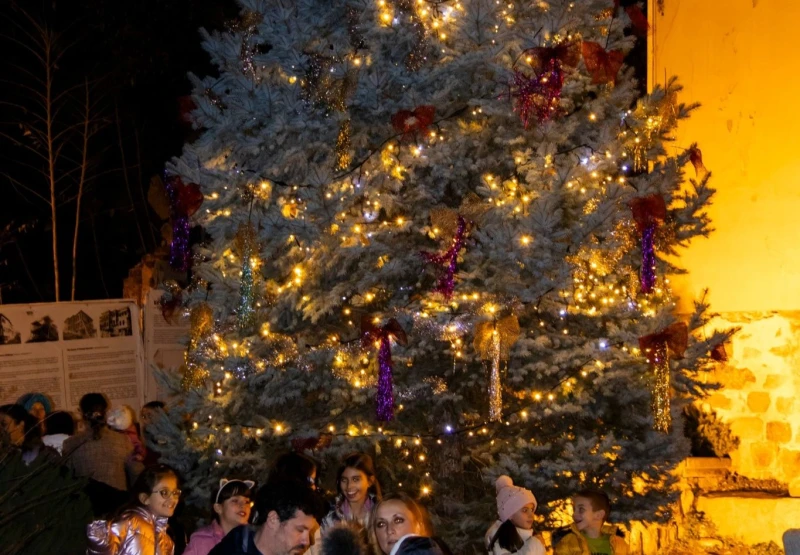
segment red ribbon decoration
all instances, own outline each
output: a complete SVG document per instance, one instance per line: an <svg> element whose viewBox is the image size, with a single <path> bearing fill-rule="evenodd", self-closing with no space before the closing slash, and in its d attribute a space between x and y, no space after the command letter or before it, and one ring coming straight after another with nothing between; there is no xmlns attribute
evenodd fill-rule
<svg viewBox="0 0 800 555"><path fill-rule="evenodd" d="M715 347L711 350L710 355L711 359L718 362L728 362L728 355L724 343L721 343Z"/></svg>
<svg viewBox="0 0 800 555"><path fill-rule="evenodd" d="M643 234L647 227L654 224L657 225L666 219L666 205L663 196L656 194L635 198L628 203L630 207L639 232Z"/></svg>
<svg viewBox="0 0 800 555"><path fill-rule="evenodd" d="M435 106L431 105L422 105L417 107L413 111L405 110L400 110L391 117L391 122L394 128L398 133L402 133L404 139L410 137L414 132L424 133L433 122L435 114Z"/></svg>
<svg viewBox="0 0 800 555"><path fill-rule="evenodd" d="M683 357L688 346L688 327L686 323L682 322L676 322L659 332L645 336L639 338L639 343L640 349L644 352L654 351L662 345L666 345L675 357L679 359Z"/></svg>
<svg viewBox="0 0 800 555"><path fill-rule="evenodd" d="M558 61L562 67L576 67L580 59L581 53L578 42L576 41L552 47L534 47L524 52L531 57L530 63L531 67L538 72L544 70L551 62Z"/></svg>
<svg viewBox="0 0 800 555"><path fill-rule="evenodd" d="M185 95L178 97L178 102L179 118L181 123L190 124L192 123L191 113L198 108L191 95Z"/></svg>
<svg viewBox="0 0 800 555"><path fill-rule="evenodd" d="M640 37L646 37L650 29L650 27L646 16L638 5L634 4L624 8L625 13L627 14L631 21L634 34ZM620 0L614 0L614 7L615 13L620 7Z"/></svg>
<svg viewBox="0 0 800 555"><path fill-rule="evenodd" d="M199 210L203 202L204 198L199 185L194 183L184 184L179 176L174 176L169 178L172 182L177 194L174 204L175 213L179 216L190 217Z"/></svg>
<svg viewBox="0 0 800 555"><path fill-rule="evenodd" d="M379 351L378 355L379 369L378 382L376 396L376 416L379 421L391 421L394 417L394 406L391 351L391 342L393 338L401 345L407 345L407 335L398 322L392 318L383 327L376 327L369 315L364 314L361 318L361 342L364 349L379 341Z"/></svg>
<svg viewBox="0 0 800 555"><path fill-rule="evenodd" d="M690 155L689 159L693 166L698 176L701 172L707 172L703 162L702 153L700 149L695 145L690 150Z"/></svg>
<svg viewBox="0 0 800 555"><path fill-rule="evenodd" d="M294 451L301 453L305 451L312 451L326 448L332 443L332 436L329 434L322 434L324 435L299 438L295 438L291 440L291 444Z"/></svg>
<svg viewBox="0 0 800 555"><path fill-rule="evenodd" d="M592 84L616 83L617 75L622 65L624 58L623 52L619 50L606 51L598 42L582 41L582 52L585 65L592 76Z"/></svg>

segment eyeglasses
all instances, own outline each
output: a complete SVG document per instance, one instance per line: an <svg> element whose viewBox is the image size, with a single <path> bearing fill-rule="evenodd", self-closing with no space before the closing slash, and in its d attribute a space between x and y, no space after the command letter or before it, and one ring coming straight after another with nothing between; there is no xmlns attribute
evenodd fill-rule
<svg viewBox="0 0 800 555"><path fill-rule="evenodd" d="M151 492L152 493L159 493L164 500L168 500L171 496L174 499L179 499L182 493L180 489L176 489L171 491L165 488L163 489Z"/></svg>

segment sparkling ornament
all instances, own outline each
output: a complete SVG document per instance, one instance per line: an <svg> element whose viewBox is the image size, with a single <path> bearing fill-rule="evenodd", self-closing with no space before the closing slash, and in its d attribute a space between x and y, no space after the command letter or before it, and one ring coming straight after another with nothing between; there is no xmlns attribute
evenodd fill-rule
<svg viewBox="0 0 800 555"><path fill-rule="evenodd" d="M240 297L237 312L237 325L241 331L249 329L255 323L255 271L258 265L256 243L256 230L250 222L241 224L237 232L235 241L237 252L241 259Z"/></svg>
<svg viewBox="0 0 800 555"><path fill-rule="evenodd" d="M515 111L519 112L523 125L527 128L532 115L541 123L558 114L565 68L575 68L580 58L581 50L578 42L572 42L552 47L537 47L526 51L526 59L533 70L533 75L528 75L520 70L514 69L511 89L508 95L515 100Z"/></svg>
<svg viewBox="0 0 800 555"><path fill-rule="evenodd" d="M214 315L213 310L209 304L205 302L201 302L194 306L190 312L190 329L189 338L190 336L189 350L193 350L197 348L199 341L213 329L214 319Z"/></svg>
<svg viewBox="0 0 800 555"><path fill-rule="evenodd" d="M350 166L352 159L350 151L351 123L349 119L347 119L341 122L337 138L335 150L336 161L335 166L335 170L345 170Z"/></svg>
<svg viewBox="0 0 800 555"><path fill-rule="evenodd" d="M670 389L671 373L669 356L671 352L676 358L682 358L688 345L688 326L683 322L677 322L657 333L641 337L639 341L640 348L645 355L654 375L651 405L654 421L654 429L667 434L671 426Z"/></svg>
<svg viewBox="0 0 800 555"><path fill-rule="evenodd" d="M256 68L254 60L254 56L257 52L258 46L253 44L252 40L256 33L258 26L263 20L263 15L256 12L247 12L234 22L228 25L228 31L235 34L241 33L240 57L243 73L252 77L256 77Z"/></svg>
<svg viewBox="0 0 800 555"><path fill-rule="evenodd" d="M405 59L405 66L408 71L418 71L423 65L427 59L426 53L429 47L429 42L426 35L426 29L421 19L415 12L415 8L413 0L397 0L396 5L398 13L399 19L403 21L408 21L410 28L407 34L410 38L412 46L411 50L407 55Z"/></svg>
<svg viewBox="0 0 800 555"><path fill-rule="evenodd" d="M188 390L201 388L205 386L206 382L210 375L202 366L193 362L188 362L180 367L181 379L181 385L182 389L188 391Z"/></svg>
<svg viewBox="0 0 800 555"><path fill-rule="evenodd" d="M414 134L424 134L433 122L435 114L435 107L431 105L424 105L416 107L413 111L405 110L400 110L392 116L391 122L396 132L403 134L403 139L413 138Z"/></svg>
<svg viewBox="0 0 800 555"><path fill-rule="evenodd" d="M470 194L464 200L458 211L447 208L437 208L432 210L430 216L432 227L437 230L443 235L453 235L451 246L441 254L424 252L420 253L425 262L441 266L446 264L445 269L439 277L435 291L442 294L447 299L451 298L454 291L459 252L464 248L469 225L474 224L485 212L488 208L476 194Z"/></svg>
<svg viewBox="0 0 800 555"><path fill-rule="evenodd" d="M427 262L440 266L446 263L446 269L439 278L435 291L442 294L446 299L450 299L454 291L455 283L455 274L457 270L457 264L459 252L464 248L467 228L467 222L462 216L458 216L458 223L456 233L448 250L441 254L421 252L423 259Z"/></svg>
<svg viewBox="0 0 800 555"><path fill-rule="evenodd" d="M501 364L509 358L511 348L518 338L520 333L520 327L516 315L510 315L497 320L480 322L476 325L473 345L482 360L489 360L491 364L488 389L489 397L489 420L494 421L500 421L502 417L502 403Z"/></svg>
<svg viewBox="0 0 800 555"><path fill-rule="evenodd" d="M172 228L172 238L170 246L170 265L174 268L181 271L187 271L190 265L191 251L189 244L190 225L188 220L200 207L203 201L203 196L198 185L193 183L185 185L179 176L169 176L165 181L165 186L170 205Z"/></svg>
<svg viewBox="0 0 800 555"><path fill-rule="evenodd" d="M383 327L377 327L369 315L362 315L361 322L361 338L362 348L367 348L379 342L378 362L379 370L376 397L376 416L379 421L391 421L394 417L393 378L392 373L391 340L395 340L402 345L407 345L407 335L396 319L390 319Z"/></svg>
<svg viewBox="0 0 800 555"><path fill-rule="evenodd" d="M621 50L606 51L604 47L597 42L583 41L582 46L583 59L587 69L592 76L592 83L596 84L615 83L619 71L622 65L625 56Z"/></svg>
<svg viewBox="0 0 800 555"><path fill-rule="evenodd" d="M655 194L650 196L634 198L629 204L641 238L642 264L640 274L641 290L645 293L652 292L656 279L656 260L654 244L655 233L658 225L666 219L666 205L663 196Z"/></svg>

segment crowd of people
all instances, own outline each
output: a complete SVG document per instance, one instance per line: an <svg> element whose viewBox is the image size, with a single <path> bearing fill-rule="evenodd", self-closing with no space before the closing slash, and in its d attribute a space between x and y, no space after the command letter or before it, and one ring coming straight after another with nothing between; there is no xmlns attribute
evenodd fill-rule
<svg viewBox="0 0 800 555"><path fill-rule="evenodd" d="M0 422L6 442L19 451L26 465L42 459L57 462L87 481L86 491L96 519L87 526L87 554L94 555L338 555L453 555L450 549L437 535L425 507L405 492L383 493L372 458L367 453L353 453L342 460L337 472L335 501L328 503L318 485L317 462L304 454L289 451L276 459L264 483L257 487L255 477L229 477L214 485L210 506L213 519L188 537L175 515L181 501L180 477L174 469L159 462L159 454L146 429L166 406L157 401L143 406L137 424L135 412L127 406L109 410L109 403L101 393L89 393L80 400L81 419L76 422L68 411L55 411L48 397L34 393L21 397L16 404L0 406ZM628 548L617 529L606 524L611 508L608 497L600 491L585 490L573 496L573 525L553 532L551 548L534 529L537 501L532 491L515 485L509 476L500 476L496 482L496 518L484 535L487 555L546 555L626 555Z"/></svg>

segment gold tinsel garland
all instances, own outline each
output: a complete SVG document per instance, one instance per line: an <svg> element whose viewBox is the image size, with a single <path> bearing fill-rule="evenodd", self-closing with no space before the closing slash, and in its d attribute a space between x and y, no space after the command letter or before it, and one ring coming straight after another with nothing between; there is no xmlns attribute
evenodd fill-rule
<svg viewBox="0 0 800 555"><path fill-rule="evenodd" d="M516 315L509 315L497 320L480 322L475 327L475 334L473 345L482 360L489 360L491 364L488 389L489 399L489 419L494 422L502 419L502 386L500 378L501 363L509 358L511 348L520 335L520 326Z"/></svg>

